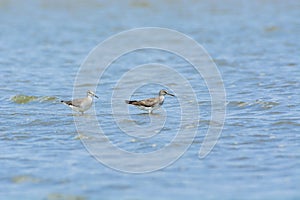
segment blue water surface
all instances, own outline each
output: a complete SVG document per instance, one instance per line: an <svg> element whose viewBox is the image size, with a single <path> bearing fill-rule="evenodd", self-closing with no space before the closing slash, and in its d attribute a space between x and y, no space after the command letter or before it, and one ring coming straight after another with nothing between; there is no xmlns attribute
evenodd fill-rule
<svg viewBox="0 0 300 200"><path fill-rule="evenodd" d="M300 6L299 1L264 1L260 0L248 1L231 0L226 2L221 0L205 1L149 1L145 0L107 1L88 0L36 1L1 0L0 5L0 145L0 199L180 199L300 199L299 181L300 177L300 59L299 55L300 45ZM210 97L204 81L194 74L193 70L182 71L196 87L196 92L201 116L196 137L193 143L183 156L170 166L154 172L141 174L132 174L116 171L102 164L89 154L80 139L83 135L78 135L71 110L60 103L60 99L72 98L74 80L81 64L92 49L102 41L115 34L128 29L151 26L175 29L193 38L205 48L216 64L223 78L227 99L227 109L226 120L222 134L212 152L202 160L197 156L210 121ZM174 105L178 105L176 98L167 97L164 107L167 112L173 113L158 139L140 142L123 135L117 127L112 125L113 116L110 115L110 99L104 95L112 89L115 81L131 66L150 62L189 67L185 61L170 54L152 51L141 51L132 56L121 58L107 71L105 83L95 91L102 97L96 102L97 116L115 144L129 151L148 152L161 148L174 137L174 130L178 129L179 111ZM153 84L136 90L135 98L145 98L155 96L161 86ZM145 124L149 123L149 118L139 110L129 107L132 119ZM161 117L163 111L157 111L155 117ZM92 113L88 112L84 117L88 117Z"/></svg>

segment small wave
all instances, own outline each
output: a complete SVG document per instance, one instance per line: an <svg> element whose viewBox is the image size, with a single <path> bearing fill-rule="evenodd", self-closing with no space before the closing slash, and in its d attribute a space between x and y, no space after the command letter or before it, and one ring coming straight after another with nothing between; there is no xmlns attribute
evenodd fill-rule
<svg viewBox="0 0 300 200"><path fill-rule="evenodd" d="M249 103L241 101L232 101L228 102L227 106L228 104L228 106L239 107L245 107L251 105Z"/></svg>
<svg viewBox="0 0 300 200"><path fill-rule="evenodd" d="M20 104L26 104L32 102L53 102L57 100L57 97L49 96L38 97L36 96L20 95L16 95L12 97L11 98L10 100L15 103Z"/></svg>
<svg viewBox="0 0 300 200"><path fill-rule="evenodd" d="M275 126L285 125L300 126L300 123L298 123L292 120L281 120L283 121L278 121L272 124Z"/></svg>
<svg viewBox="0 0 300 200"><path fill-rule="evenodd" d="M274 108L272 107L276 106L280 104L277 102L268 101L256 100L254 104L259 105L263 108L267 109Z"/></svg>
<svg viewBox="0 0 300 200"><path fill-rule="evenodd" d="M260 106L261 108L268 109L272 108L280 104L280 103L272 101L267 101L257 100L253 102L236 101L232 101L228 102L228 104L226 105L230 106L242 108L247 107L256 106Z"/></svg>

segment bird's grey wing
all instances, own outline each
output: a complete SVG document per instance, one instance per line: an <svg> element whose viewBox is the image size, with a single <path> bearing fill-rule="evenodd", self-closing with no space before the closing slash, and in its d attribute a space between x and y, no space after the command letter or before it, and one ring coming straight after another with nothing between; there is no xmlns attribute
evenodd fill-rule
<svg viewBox="0 0 300 200"><path fill-rule="evenodd" d="M149 98L151 99L147 99L139 101L135 104L133 105L137 105L138 103L138 107L139 106L151 107L158 103L158 99L156 98Z"/></svg>
<svg viewBox="0 0 300 200"><path fill-rule="evenodd" d="M80 107L81 103L82 105L83 99L83 98L79 99L76 99L72 101L72 105L76 107Z"/></svg>
<svg viewBox="0 0 300 200"><path fill-rule="evenodd" d="M82 99L74 99L76 100L68 101L60 101L66 104L71 106L80 107L81 103L82 103Z"/></svg>

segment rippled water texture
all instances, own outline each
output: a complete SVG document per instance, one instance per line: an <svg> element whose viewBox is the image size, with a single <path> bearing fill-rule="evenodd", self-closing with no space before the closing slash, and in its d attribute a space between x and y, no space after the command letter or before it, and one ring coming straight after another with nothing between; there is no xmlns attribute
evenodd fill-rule
<svg viewBox="0 0 300 200"><path fill-rule="evenodd" d="M300 80L300 38L300 5L298 0L277 1L265 0L243 1L236 0L224 1L219 0L205 1L156 1L136 0L116 1L74 0L34 1L0 0L0 148L0 197L4 199L205 199L300 199L299 181L300 177ZM137 138L126 135L116 126L111 111L111 90L117 92L119 88L115 88L116 81L127 71L133 67L149 63L159 63L178 69L194 87L200 112L200 120L190 119L192 123L185 128L198 128L195 140L183 156L171 165L156 172L134 175L113 170L101 164L88 153L80 139L93 141L93 137L82 131L77 131L73 120L88 120L95 116L114 145L126 150L141 153L157 151L172 141L178 131L181 110L177 99L168 96L162 109L156 111L152 117L157 123L167 118L164 128L160 131L153 130L154 138ZM203 159L198 159L198 153L211 120L211 100L205 82L185 60L170 53L152 50L134 52L119 58L107 69L96 91L100 98L95 101L95 113L90 110L85 115L73 114L71 110L60 103L60 99L71 99L75 78L81 64L89 53L96 45L114 34L131 28L153 26L174 29L186 34L201 44L211 56L218 67L223 78L227 96L226 111L226 120L222 134L217 144L211 153ZM130 118L121 121L122 126L130 128L133 122L143 127L151 123L149 116L134 107L129 107ZM162 86L154 83L137 88L131 99L149 98L156 95ZM86 71L86 77L92 77L98 75L91 71ZM90 83L78 87L89 88ZM118 162L124 162L123 157L118 157ZM134 79L127 82L133 85Z"/></svg>

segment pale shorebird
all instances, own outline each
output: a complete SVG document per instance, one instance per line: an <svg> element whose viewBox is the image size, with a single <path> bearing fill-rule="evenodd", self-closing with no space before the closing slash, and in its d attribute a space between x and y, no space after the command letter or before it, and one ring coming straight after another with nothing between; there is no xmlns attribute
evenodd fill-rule
<svg viewBox="0 0 300 200"><path fill-rule="evenodd" d="M128 104L130 104L135 106L142 110L149 111L147 112L152 113L152 111L159 108L164 103L165 95L169 95L174 97L175 95L169 93L165 90L160 90L158 97L152 98L147 99L138 101L133 100L133 101L126 100L125 102Z"/></svg>
<svg viewBox="0 0 300 200"><path fill-rule="evenodd" d="M68 106L73 110L77 112L81 112L82 114L92 106L93 101L93 97L99 98L98 97L95 93L89 90L87 92L87 97L78 99L76 99L69 101L64 101L62 100L61 102Z"/></svg>

